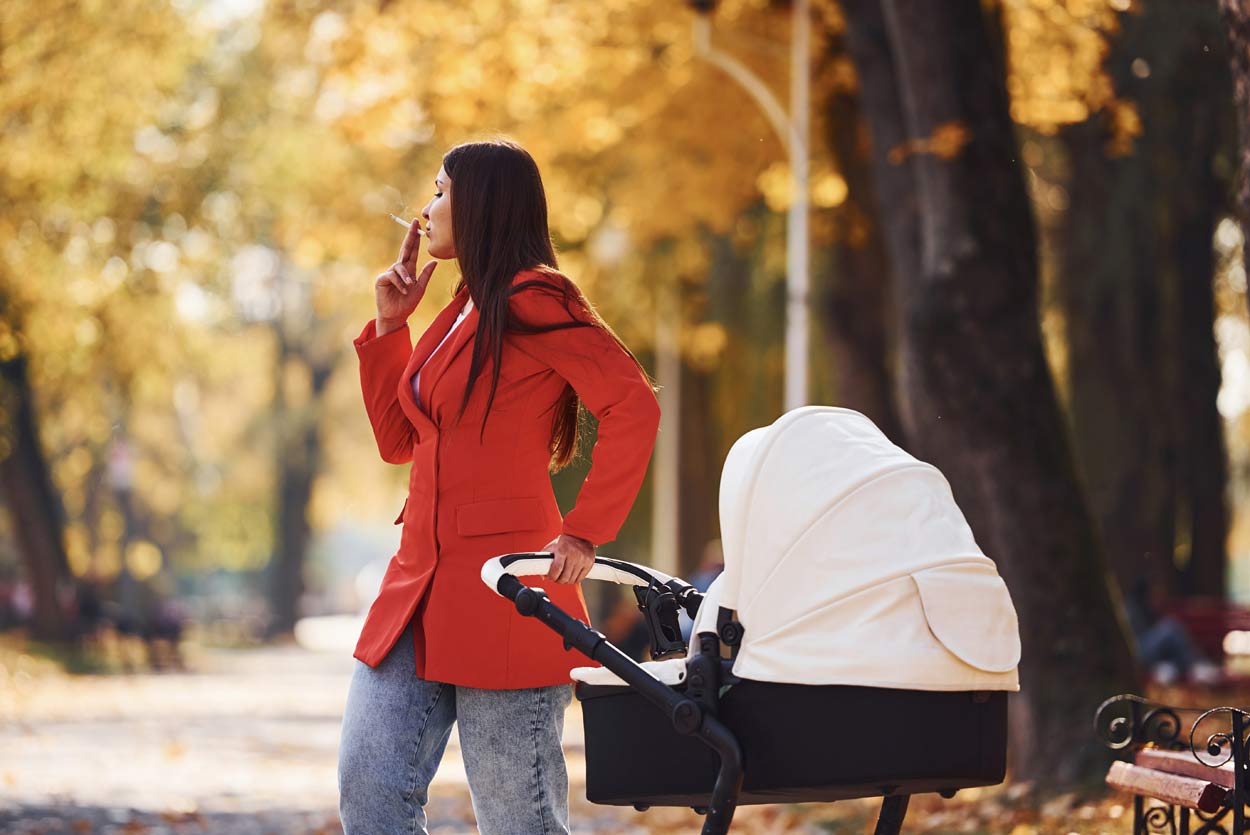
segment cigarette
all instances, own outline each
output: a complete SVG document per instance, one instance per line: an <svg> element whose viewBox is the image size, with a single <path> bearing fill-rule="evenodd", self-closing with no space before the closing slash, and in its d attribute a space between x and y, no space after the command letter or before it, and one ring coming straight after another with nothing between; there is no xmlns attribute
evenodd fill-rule
<svg viewBox="0 0 1250 835"><path fill-rule="evenodd" d="M388 213L388 216L396 222L407 229L411 229L411 224L393 214ZM425 233L423 229L418 226L417 230L418 234L423 236Z"/></svg>

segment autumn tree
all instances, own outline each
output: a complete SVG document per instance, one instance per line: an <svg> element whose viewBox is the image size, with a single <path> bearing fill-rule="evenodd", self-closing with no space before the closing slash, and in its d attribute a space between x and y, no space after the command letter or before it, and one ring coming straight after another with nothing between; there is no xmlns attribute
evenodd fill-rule
<svg viewBox="0 0 1250 835"><path fill-rule="evenodd" d="M1219 7L1227 34L1228 55L1230 60L1236 110L1239 142L1236 190L1236 212L1243 230L1250 229L1250 4L1245 0L1220 0ZM1250 247L1244 247L1243 261L1250 272Z"/></svg>
<svg viewBox="0 0 1250 835"><path fill-rule="evenodd" d="M129 229L117 227L140 217L146 172L134 168L135 133L177 83L192 41L181 37L182 23L172 9L129 1L103 6L61 2L49 4L9 3L0 12L0 54L5 82L0 88L0 109L6 125L0 157L0 197L7 207L0 219L0 236L8 243L0 253L0 490L18 538L18 550L35 597L34 636L61 640L73 634L72 539L67 543L65 498L53 476L58 465L78 470L106 459L99 451L107 445L109 417L81 391L62 389L63 397L39 399L41 384L63 378L66 369L90 367L99 354L120 356L119 345L96 345L101 329L97 315L117 283L96 284L87 271L101 250L119 246ZM77 513L84 498L81 489L72 496ZM50 419L52 403L61 405L55 424ZM94 432L78 434L78 430L94 422ZM115 47L124 40L128 47L122 54Z"/></svg>
<svg viewBox="0 0 1250 835"><path fill-rule="evenodd" d="M817 72L827 77L816 89L825 91L825 100L815 105L827 114L824 140L829 147L846 194L834 210L835 233L828 303L823 311L830 350L836 365L837 403L867 414L894 442L905 442L896 400L895 359L896 325L893 272L876 212L877 195L872 173L872 147L863 113L862 90L847 51L845 23L840 14L826 14L824 20L830 34L825 53L818 61Z"/></svg>
<svg viewBox="0 0 1250 835"><path fill-rule="evenodd" d="M1149 3L1117 15L1109 9L1104 100L1092 102L1089 115L1059 129L1069 171L1057 181L1067 191L1056 237L1060 253L1055 280L1066 340L1069 407L1078 462L1108 561L1126 595L1140 584L1163 582L1182 594L1224 595L1227 557L1226 456L1216 398L1221 384L1213 321L1214 232L1226 201L1227 179L1220 170L1231 128L1230 87L1216 9L1207 5Z"/></svg>
<svg viewBox="0 0 1250 835"><path fill-rule="evenodd" d="M872 129L881 215L899 282L904 419L914 451L945 471L980 543L998 563L1019 611L1023 646L1021 694L1015 699L1010 760L1016 778L1063 785L1089 777L1105 761L1084 720L1101 699L1131 684L1130 656L1112 605L1092 521L1084 504L1065 427L1044 353L1038 318L1035 233L1008 106L1000 31L975 0L936 4L913 0L845 2L851 49L861 78L865 114Z"/></svg>

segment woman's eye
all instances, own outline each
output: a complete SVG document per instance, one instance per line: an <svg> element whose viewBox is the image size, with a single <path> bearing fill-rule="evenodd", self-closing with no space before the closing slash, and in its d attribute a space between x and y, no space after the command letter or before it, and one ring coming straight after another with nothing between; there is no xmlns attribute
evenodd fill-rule
<svg viewBox="0 0 1250 835"><path fill-rule="evenodd" d="M440 198L444 195L442 194L444 193L438 192L434 194L435 199L436 198Z"/></svg>

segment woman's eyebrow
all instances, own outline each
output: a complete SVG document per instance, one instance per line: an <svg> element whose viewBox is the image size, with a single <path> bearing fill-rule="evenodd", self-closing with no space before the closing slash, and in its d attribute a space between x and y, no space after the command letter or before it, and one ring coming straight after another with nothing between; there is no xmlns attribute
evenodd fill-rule
<svg viewBox="0 0 1250 835"><path fill-rule="evenodd" d="M443 184L441 180L436 179L434 182L436 186L442 188Z"/></svg>

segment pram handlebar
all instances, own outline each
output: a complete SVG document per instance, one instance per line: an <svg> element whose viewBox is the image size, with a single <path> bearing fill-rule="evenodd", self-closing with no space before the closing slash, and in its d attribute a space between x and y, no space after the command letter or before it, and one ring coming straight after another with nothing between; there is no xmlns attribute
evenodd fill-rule
<svg viewBox="0 0 1250 835"><path fill-rule="evenodd" d="M574 649L613 672L644 698L666 714L676 732L697 737L719 754L720 764L701 835L726 835L732 820L743 778L742 752L736 738L720 721L692 699L657 680L600 634L562 610L550 600L542 589L527 587L503 568L511 568L518 574L533 574L536 567L550 567L551 555L538 557L533 553L508 555L487 562L482 571L483 580L502 597L513 602L520 614L537 619L562 637L566 648ZM498 565L488 573L488 567L507 557L519 557L504 566ZM619 579L615 575L598 578L644 585L649 584ZM613 566L603 566L603 574L618 571ZM632 564L609 560L612 564L628 566ZM645 572L652 572L640 566L632 566Z"/></svg>
<svg viewBox="0 0 1250 835"><path fill-rule="evenodd" d="M597 556L587 578L627 585L646 587L654 585L666 587L673 592L681 605L685 606L692 618L702 595L695 588L679 578L672 577L652 568L609 558ZM499 584L503 576L545 575L550 568L553 557L552 552L519 552L499 556L484 562L481 571L481 578L490 589L503 597Z"/></svg>

